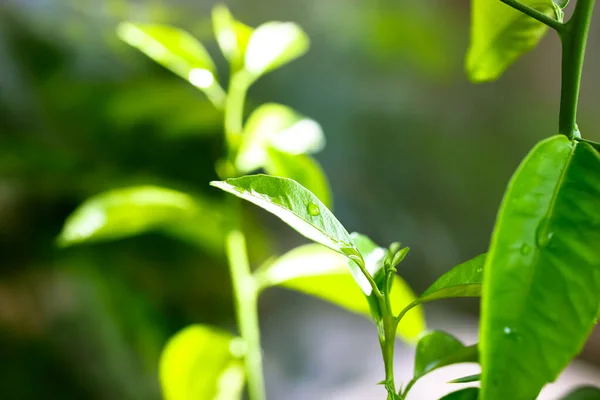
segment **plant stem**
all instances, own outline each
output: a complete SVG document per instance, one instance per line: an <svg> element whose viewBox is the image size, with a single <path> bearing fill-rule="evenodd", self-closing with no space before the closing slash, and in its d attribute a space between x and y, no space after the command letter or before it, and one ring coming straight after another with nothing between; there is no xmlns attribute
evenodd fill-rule
<svg viewBox="0 0 600 400"><path fill-rule="evenodd" d="M576 123L578 101L586 46L595 0L578 0L573 14L570 20L565 24L565 28L561 34L561 38L563 46L562 63L562 76L561 99L559 123L559 133L563 134L571 139L580 137L579 130Z"/></svg>
<svg viewBox="0 0 600 400"><path fill-rule="evenodd" d="M554 29L558 32L562 31L564 27L563 23L525 4L524 4L517 0L500 0L500 1L513 8L529 16L550 27Z"/></svg>
<svg viewBox="0 0 600 400"><path fill-rule="evenodd" d="M247 91L252 82L250 77L243 69L231 76L227 97L225 103L225 110L224 123L225 133L229 155L228 157L232 162L239 146L243 128L243 110Z"/></svg>
<svg viewBox="0 0 600 400"><path fill-rule="evenodd" d="M259 324L257 306L258 295L256 285L252 275L247 257L246 241L243 233L239 230L233 229L227 234L226 243L227 254L233 286L237 321L241 335L246 344L245 361L245 366L248 383L248 390L249 398L253 400L265 400L265 394L262 359ZM239 199L232 199L237 203Z"/></svg>

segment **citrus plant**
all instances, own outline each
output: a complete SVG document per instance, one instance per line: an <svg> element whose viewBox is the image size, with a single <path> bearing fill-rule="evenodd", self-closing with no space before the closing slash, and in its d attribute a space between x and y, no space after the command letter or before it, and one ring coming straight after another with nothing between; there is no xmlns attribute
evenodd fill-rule
<svg viewBox="0 0 600 400"><path fill-rule="evenodd" d="M232 195L218 205L198 196L162 187L133 187L104 192L86 201L68 219L58 241L64 245L129 236L156 229L202 246L221 247L227 256L234 292L239 332L235 335L206 325L191 325L173 337L165 347L160 364L160 378L165 399L240 399L246 384L250 400L264 400L265 394L256 299L268 287L279 286L309 294L371 318L376 325L385 372L382 382L389 400L406 399L417 380L440 367L466 362L479 362L482 374L456 378L456 383L479 382L479 387L471 387L449 394L443 399L534 399L546 384L553 381L578 353L597 320L600 301L600 144L583 139L575 120L585 50L594 0L577 0L570 21L564 22L565 0L472 0L472 38L466 61L467 76L476 83L496 80L513 62L536 45L549 27L557 32L563 45L561 105L558 134L543 140L531 150L511 179L501 204L488 252L451 269L417 297L395 270L409 251L398 242L382 248L363 234L349 232L332 213L332 200L326 176L311 154L323 149L325 139L318 123L281 104L261 104L244 119L246 90L260 77L302 55L309 47L308 37L294 22L268 22L254 29L233 18L226 6L215 6L212 17L216 41L230 65L228 89L221 86L215 65L205 48L189 34L174 27L125 22L118 27L119 37L203 91L215 107L223 112L225 153L215 167L220 180L210 184ZM243 226L242 199L272 213L315 244L302 245L255 268L250 265ZM467 346L444 331L426 331L421 305L428 301L461 297L482 297L480 343ZM417 344L413 379L402 385L395 383L393 357L396 337ZM600 398L599 389L583 386L564 398L572 400ZM245 175L260 170L267 174Z"/></svg>

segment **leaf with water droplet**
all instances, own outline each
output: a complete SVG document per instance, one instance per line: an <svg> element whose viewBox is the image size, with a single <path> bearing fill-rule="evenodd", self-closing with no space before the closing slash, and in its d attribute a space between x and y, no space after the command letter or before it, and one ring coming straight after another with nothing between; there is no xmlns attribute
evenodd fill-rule
<svg viewBox="0 0 600 400"><path fill-rule="evenodd" d="M480 333L480 346L482 371L481 396L487 400L503 400L509 398L535 398L544 385L554 380L580 350L594 325L600 303L600 247L600 231L592 222L600 213L600 158L597 152L586 143L571 141L563 136L554 136L539 143L521 164L511 180L501 205L485 265Z"/></svg>
<svg viewBox="0 0 600 400"><path fill-rule="evenodd" d="M211 185L233 194L258 206L275 215L304 236L333 250L351 259L359 265L364 266L364 261L362 255L356 247L350 235L329 209L312 193L297 182L291 179L259 174L230 179L223 181L212 181ZM315 206L319 209L319 215L311 215L310 210L315 210ZM349 263L350 268L357 269L357 264ZM362 273L359 269L352 272L355 276ZM308 207L310 203L314 203L314 207ZM366 295L370 295L370 291L365 291Z"/></svg>
<svg viewBox="0 0 600 400"><path fill-rule="evenodd" d="M317 216L320 214L320 210L318 205L313 202L309 202L307 206L309 214L312 216Z"/></svg>

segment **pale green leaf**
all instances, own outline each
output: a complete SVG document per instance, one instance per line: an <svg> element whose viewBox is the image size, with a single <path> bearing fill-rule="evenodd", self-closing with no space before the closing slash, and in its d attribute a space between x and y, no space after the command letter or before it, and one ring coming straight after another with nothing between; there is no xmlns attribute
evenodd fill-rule
<svg viewBox="0 0 600 400"><path fill-rule="evenodd" d="M101 193L90 198L78 207L67 219L58 239L59 244L64 246L87 242L117 239L159 230L182 238L209 249L222 250L225 231L222 214L219 208L205 200L177 191L155 186L140 186L121 189L116 189Z"/></svg>
<svg viewBox="0 0 600 400"><path fill-rule="evenodd" d="M269 71L277 68L304 54L309 48L309 39L305 32L296 24L291 22L285 22L271 21L263 24L257 27L250 38L246 51L245 58L245 68L253 77L257 77Z"/></svg>
<svg viewBox="0 0 600 400"><path fill-rule="evenodd" d="M325 144L325 138L319 124L315 121L305 117L286 106L273 103L269 103L261 106L252 113L245 125L241 143L236 160L236 167L242 173L247 173L263 167L268 160L267 149L271 147L283 152L294 155L315 153L321 150Z"/></svg>
<svg viewBox="0 0 600 400"><path fill-rule="evenodd" d="M311 295L333 303L345 309L365 316L370 318L371 314L369 305L364 294L358 287L347 266L348 260L344 257L318 244L309 244L294 249L280 257L274 262L257 271L256 276L261 287L279 286ZM416 340L425 329L425 323L421 307L411 310L399 326L398 335L407 341L412 342ZM397 312L416 299L414 293L406 283L399 277L394 277L391 300L393 311Z"/></svg>
<svg viewBox="0 0 600 400"><path fill-rule="evenodd" d="M349 234L333 214L315 195L295 181L290 179L259 174L229 179L225 181L211 182L212 185L237 196L258 206L275 215L301 234L306 237L354 260L358 263L365 265L360 253L355 246Z"/></svg>
<svg viewBox="0 0 600 400"><path fill-rule="evenodd" d="M159 368L160 372L160 382L165 400L188 400L195 399L218 400L232 400L241 399L245 378L245 372L239 359L243 350L243 344L241 338L235 338L228 333L203 325L193 325L184 329L171 338L165 347L161 356Z"/></svg>
<svg viewBox="0 0 600 400"><path fill-rule="evenodd" d="M534 48L546 32L547 28L544 24L514 9L498 0L472 0L471 41L466 60L466 68L468 77L475 82L493 81L501 76L503 72L523 54ZM520 0L524 4L530 6L550 16L554 16L554 6L551 0Z"/></svg>
<svg viewBox="0 0 600 400"><path fill-rule="evenodd" d="M309 190L323 202L327 207L332 208L332 198L328 180L319 163L313 158L307 155L293 155L279 151L271 147L268 151L268 159L264 167L265 171L271 175L293 179Z"/></svg>
<svg viewBox="0 0 600 400"><path fill-rule="evenodd" d="M231 62L234 67L234 71L238 69L243 65L243 61L249 40L253 32L252 28L235 19L234 18L225 4L218 4L213 9L212 14L213 30L220 48L225 57Z"/></svg>
<svg viewBox="0 0 600 400"><path fill-rule="evenodd" d="M589 144L569 140L561 134L542 141L526 157L511 180L501 205L485 265L480 333L480 346L482 370L482 399L494 400L535 398L545 384L554 380L570 361L578 354L595 324L600 303L600 250L600 156Z"/></svg>

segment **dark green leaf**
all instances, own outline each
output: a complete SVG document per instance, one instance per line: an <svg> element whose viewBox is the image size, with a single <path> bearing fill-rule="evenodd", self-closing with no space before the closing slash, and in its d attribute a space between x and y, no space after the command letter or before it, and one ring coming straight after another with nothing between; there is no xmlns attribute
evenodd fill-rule
<svg viewBox="0 0 600 400"><path fill-rule="evenodd" d="M515 61L523 54L535 47L548 29L545 25L503 3L499 0L472 0L471 42L466 61L467 76L474 82L494 81ZM551 0L520 0L523 4L533 7L550 16L554 16L554 6Z"/></svg>
<svg viewBox="0 0 600 400"><path fill-rule="evenodd" d="M271 148L268 152L269 158L265 166L265 170L268 174L281 177L293 179L309 190L314 194L328 207L332 206L331 192L327 178L320 165L315 159L307 155L291 155Z"/></svg>
<svg viewBox="0 0 600 400"><path fill-rule="evenodd" d="M485 262L486 254L482 254L455 267L436 280L420 297L422 302L432 301L437 299L463 297L477 297L481 295L481 287L483 279L483 267Z"/></svg>
<svg viewBox="0 0 600 400"><path fill-rule="evenodd" d="M243 61L249 40L253 32L252 28L234 19L226 5L222 4L218 4L213 9L212 14L213 30L218 43L221 50L224 55L232 64L234 72L238 70L243 65Z"/></svg>
<svg viewBox="0 0 600 400"><path fill-rule="evenodd" d="M117 33L120 38L130 45L137 48L149 57L191 83L205 92L209 98L215 105L220 107L224 100L224 94L216 79L216 68L210 56L201 43L188 33L173 26L144 24L125 22L118 26Z"/></svg>
<svg viewBox="0 0 600 400"><path fill-rule="evenodd" d="M309 244L293 249L279 258L274 262L259 269L256 273L257 282L261 288L280 286L314 296L330 302L353 312L369 317L371 313L365 295L358 287L347 266L348 260L344 257L318 244ZM412 343L421 335L425 328L425 324L422 309L418 307L410 311L400 325L398 331L399 336ZM393 309L399 311L415 300L415 294L405 282L400 277L396 276L393 283L391 303Z"/></svg>
<svg viewBox="0 0 600 400"><path fill-rule="evenodd" d="M479 388L473 387L469 387L471 388L466 388L449 394L439 399L440 400L478 400L479 392Z"/></svg>
<svg viewBox="0 0 600 400"><path fill-rule="evenodd" d="M418 379L430 372L441 367L453 364L465 362L477 362L478 358L477 350L476 346L465 347L458 339L449 334L441 331L432 331L420 339L417 346L415 358L415 365L414 378Z"/></svg>
<svg viewBox="0 0 600 400"><path fill-rule="evenodd" d="M294 180L266 175L251 175L219 182L211 182L212 185L246 200L264 209L280 218L291 227L306 237L352 259L358 263L364 264L361 254L355 246L349 234L328 208L313 194ZM353 271L354 276L359 275L362 271ZM364 293L370 295L370 291Z"/></svg>
<svg viewBox="0 0 600 400"><path fill-rule="evenodd" d="M277 68L304 54L309 49L309 39L305 32L296 24L291 22L283 22L271 21L257 27L250 38L246 51L245 58L245 69L255 78L269 71Z"/></svg>
<svg viewBox="0 0 600 400"><path fill-rule="evenodd" d="M461 378L455 379L451 381L448 382L450 383L468 383L480 381L481 377L481 374L474 374L476 375L472 375Z"/></svg>
<svg viewBox="0 0 600 400"><path fill-rule="evenodd" d="M560 399L562 400L600 400L600 388L589 386L583 386L574 390L565 396Z"/></svg>
<svg viewBox="0 0 600 400"><path fill-rule="evenodd" d="M239 359L243 344L239 338L235 338L227 333L208 326L200 325L192 325L182 330L169 340L161 356L159 368L160 372L160 380L165 400L182 400L197 399L216 400L225 399L229 400L241 399L245 377L245 373Z"/></svg>
<svg viewBox="0 0 600 400"><path fill-rule="evenodd" d="M116 189L93 196L77 208L67 219L58 239L59 244L64 246L87 242L124 238L155 230L160 230L186 239L212 249L222 249L225 234L221 214L217 206L201 199L178 191L154 186L141 186L122 189Z"/></svg>
<svg viewBox="0 0 600 400"><path fill-rule="evenodd" d="M554 379L580 350L596 321L600 300L600 188L600 158L597 152L586 143L571 142L563 135L551 137L539 143L524 160L511 180L500 209L485 266L480 343L482 371L482 399L489 400L513 398L533 399L543 386Z"/></svg>
<svg viewBox="0 0 600 400"><path fill-rule="evenodd" d="M252 113L245 125L241 143L235 163L238 170L242 173L247 173L263 167L268 161L268 149L272 148L291 155L311 154L322 150L325 144L325 138L319 124L315 121L305 117L286 106L273 103L261 105Z"/></svg>

